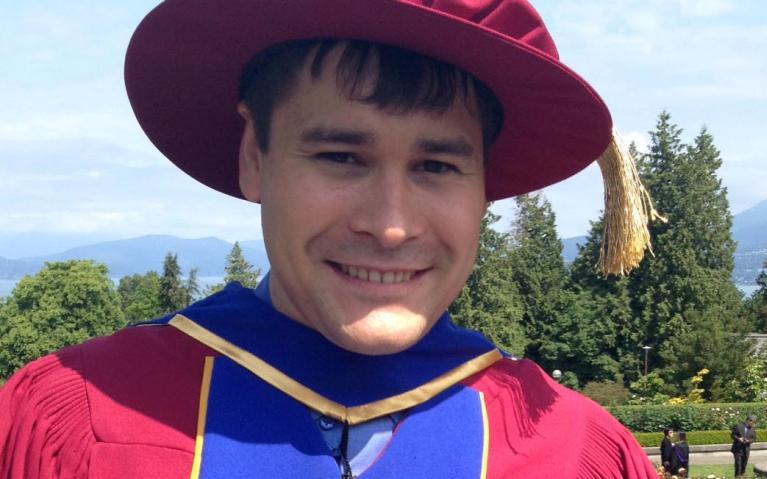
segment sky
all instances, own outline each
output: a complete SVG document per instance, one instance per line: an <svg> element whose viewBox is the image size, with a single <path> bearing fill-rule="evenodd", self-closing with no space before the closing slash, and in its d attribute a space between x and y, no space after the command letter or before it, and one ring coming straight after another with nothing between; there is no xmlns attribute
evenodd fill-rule
<svg viewBox="0 0 767 479"><path fill-rule="evenodd" d="M151 234L171 234L188 238L215 236L232 241L261 238L258 206L224 196L201 186L176 169L146 140L129 107L122 79L124 52L134 28L157 2L152 0L32 0L24 1L0 0L0 235L48 235L62 237L89 234L94 238L115 239ZM586 78L602 96L612 111L615 127L626 142L634 141L644 149L659 113L665 109L684 131L683 139L690 142L704 125L713 135L724 161L719 175L728 190L732 213L739 213L767 197L767 91L767 2L755 0L550 0L534 2L557 44L562 61ZM592 166L570 179L543 190L556 212L559 233L563 238L585 234L601 208L602 186L597 167ZM492 208L503 215L501 230L513 220L513 200L504 200Z"/></svg>

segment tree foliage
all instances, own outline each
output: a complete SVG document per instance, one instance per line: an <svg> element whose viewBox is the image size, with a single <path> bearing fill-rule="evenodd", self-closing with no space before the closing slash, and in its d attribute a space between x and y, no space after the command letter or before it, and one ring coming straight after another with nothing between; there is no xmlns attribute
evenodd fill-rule
<svg viewBox="0 0 767 479"><path fill-rule="evenodd" d="M227 284L231 282L237 282L247 288L255 288L258 284L261 272L260 269L253 269L253 267L246 259L238 242L235 242L232 249L226 258L225 274L223 283L215 284L208 287L205 291L206 296L221 290Z"/></svg>
<svg viewBox="0 0 767 479"><path fill-rule="evenodd" d="M731 281L735 245L730 232L732 221L725 190L716 174L722 162L709 131L703 128L690 146L680 141L681 130L670 122L670 115L664 112L660 115L655 131L651 133L652 142L650 152L639 162L643 178L659 209L668 219L667 223L654 222L651 230L655 255L647 257L631 279L636 310L646 324L648 341L657 346L657 358L663 360L664 376L668 382L679 384L703 367L719 367L719 374L733 374L741 358L730 356L730 338L737 338L743 327L738 317L739 294ZM705 354L711 362L702 365L701 359ZM699 348L704 344L715 349L703 351Z"/></svg>
<svg viewBox="0 0 767 479"><path fill-rule="evenodd" d="M190 295L182 278L180 267L178 263L177 255L170 252L166 254L163 265L163 273L160 279L159 303L162 313L168 313L182 309L190 304Z"/></svg>
<svg viewBox="0 0 767 479"><path fill-rule="evenodd" d="M762 265L762 270L756 278L756 282L758 289L753 292L750 297L746 298L743 304L742 311L742 315L755 331L763 333L767 332L767 258Z"/></svg>
<svg viewBox="0 0 767 479"><path fill-rule="evenodd" d="M465 286L450 308L451 315L458 325L479 331L504 350L512 354L520 356L525 352L526 340L520 321L522 314L519 294L512 279L509 259L508 234L498 232L491 227L500 217L488 211L482 221L480 239L477 257L473 270Z"/></svg>
<svg viewBox="0 0 767 479"><path fill-rule="evenodd" d="M151 271L143 275L137 274L122 277L119 282L117 290L120 296L122 308L124 312L126 321L130 324L146 321L161 316L164 311L160 304L160 278L156 271Z"/></svg>
<svg viewBox="0 0 767 479"><path fill-rule="evenodd" d="M682 130L672 123L669 113L662 112L652 133L650 150L647 154L637 155L640 174L659 211L668 218L668 223L656 222L650 226L654 254L647 254L639 267L627 278L603 278L595 271L602 232L601 220L594 223L586 243L580 250L571 270L572 283L590 294L590 310L612 324L614 341L605 343L605 353L618 362L627 382L642 382L640 346L651 345L650 366L663 380L664 390L661 394L679 394L683 392L685 380L704 368L710 368L712 373L703 379L706 390L713 385L714 378L724 382L733 377L749 352L748 344L743 342L743 333L747 328L746 322L738 319L739 294L731 281L735 245L730 233L732 221L725 190L716 174L722 161L709 132L704 127L690 145L684 144L681 138Z"/></svg>
<svg viewBox="0 0 767 479"><path fill-rule="evenodd" d="M125 325L125 320L120 305L120 298L107 274L106 266L83 260L47 263L36 275L21 279L0 309L0 377L7 378L13 371L27 362L67 345L78 343L95 336L109 334Z"/></svg>
<svg viewBox="0 0 767 479"><path fill-rule="evenodd" d="M603 353L612 340L610 323L603 318L593 315L589 297L571 285L562 255L562 243L556 231L556 218L550 204L541 193L516 197L517 215L512 227L511 238L511 259L512 277L520 294L523 313L523 325L529 341L525 356L537 361L546 371L561 370L568 383L574 386L591 380L614 379L617 373L615 360Z"/></svg>

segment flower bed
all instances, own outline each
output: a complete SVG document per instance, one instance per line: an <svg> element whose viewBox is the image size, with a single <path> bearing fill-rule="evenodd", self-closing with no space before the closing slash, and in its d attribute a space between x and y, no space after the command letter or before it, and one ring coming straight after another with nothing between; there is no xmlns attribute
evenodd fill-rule
<svg viewBox="0 0 767 479"><path fill-rule="evenodd" d="M752 414L763 421L767 420L767 403L704 403L702 404L667 405L627 406L616 406L607 408L621 423L634 433L657 433L667 427L689 431L713 431L730 430L732 426L743 421L748 414Z"/></svg>

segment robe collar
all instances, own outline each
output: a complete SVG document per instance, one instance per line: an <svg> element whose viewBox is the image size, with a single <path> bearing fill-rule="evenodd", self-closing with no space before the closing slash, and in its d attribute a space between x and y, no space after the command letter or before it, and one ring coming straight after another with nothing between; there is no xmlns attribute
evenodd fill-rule
<svg viewBox="0 0 767 479"><path fill-rule="evenodd" d="M420 404L467 377L489 366L502 357L500 352L480 334L454 326L447 313L443 314L431 330L415 345L397 354L371 356L351 352L333 344L316 331L280 313L253 290L232 282L220 292L182 310L166 322L236 362L267 382L314 409L342 421L357 423Z"/></svg>

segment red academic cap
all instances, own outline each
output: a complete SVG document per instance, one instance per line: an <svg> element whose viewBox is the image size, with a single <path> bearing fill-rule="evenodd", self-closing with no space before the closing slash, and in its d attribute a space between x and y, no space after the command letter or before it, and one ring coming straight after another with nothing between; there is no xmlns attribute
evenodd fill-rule
<svg viewBox="0 0 767 479"><path fill-rule="evenodd" d="M356 39L397 46L449 63L475 76L492 90L503 107L505 119L501 132L491 148L486 173L486 198L490 201L526 193L556 183L580 171L610 148L613 127L608 109L590 85L559 61L556 47L539 15L526 0L166 0L149 13L137 28L127 49L125 79L130 102L141 126L155 146L178 167L207 186L236 197L242 197L238 183L238 155L243 122L237 111L239 81L244 66L254 55L271 46L291 40L325 38Z"/></svg>

